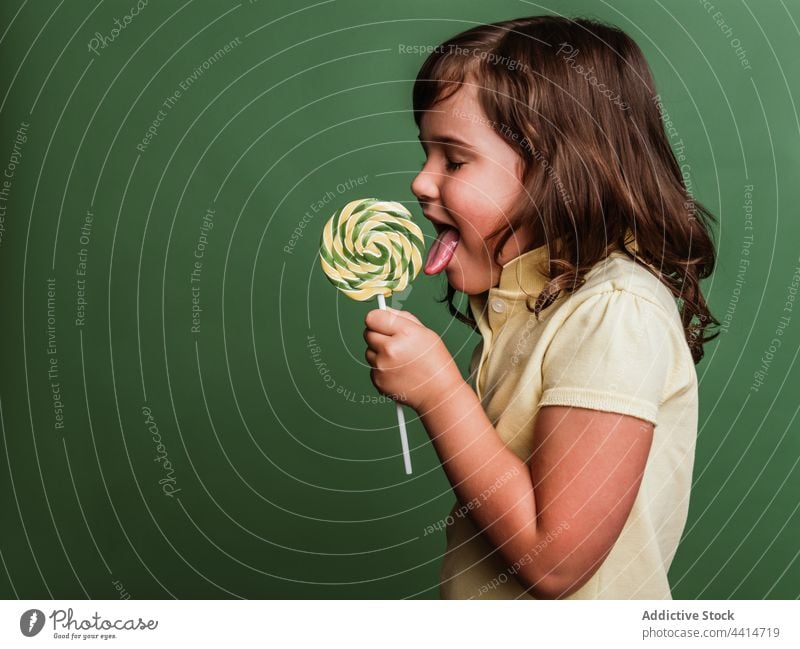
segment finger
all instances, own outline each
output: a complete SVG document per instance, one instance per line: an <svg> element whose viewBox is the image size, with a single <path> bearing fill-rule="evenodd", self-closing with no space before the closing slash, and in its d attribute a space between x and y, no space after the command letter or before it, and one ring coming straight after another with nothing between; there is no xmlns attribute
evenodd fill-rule
<svg viewBox="0 0 800 649"><path fill-rule="evenodd" d="M365 352L365 359L368 365L375 368L375 362L377 357L377 353L373 350L368 347Z"/></svg>
<svg viewBox="0 0 800 649"><path fill-rule="evenodd" d="M394 310L373 309L366 314L365 319L365 323L369 329L389 336L394 335L401 331L412 323L419 324L409 317L405 317L405 313Z"/></svg>
<svg viewBox="0 0 800 649"><path fill-rule="evenodd" d="M386 309L414 322L421 325L423 324L414 314L410 312L392 308L391 306Z"/></svg>
<svg viewBox="0 0 800 649"><path fill-rule="evenodd" d="M378 351L383 348L383 345L390 340L391 336L386 335L367 328L364 331L363 336L369 348L375 351Z"/></svg>

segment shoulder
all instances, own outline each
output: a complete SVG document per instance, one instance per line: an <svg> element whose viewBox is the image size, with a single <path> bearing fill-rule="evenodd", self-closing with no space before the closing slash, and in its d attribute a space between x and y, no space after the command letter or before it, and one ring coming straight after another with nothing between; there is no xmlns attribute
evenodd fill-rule
<svg viewBox="0 0 800 649"><path fill-rule="evenodd" d="M567 296L548 318L542 338L546 348L554 357L564 355L589 357L594 356L596 360L622 362L627 366L644 365L657 361L663 365L669 375L695 377L694 366L677 303L669 288L651 271L622 253L614 253L594 266L586 275L584 284Z"/></svg>
<svg viewBox="0 0 800 649"><path fill-rule="evenodd" d="M602 309L592 308L604 304L614 303L638 307L632 310L641 317L656 317L670 329L683 335L683 327L675 298L672 293L654 272L645 267L642 262L635 261L620 252L614 252L596 265L586 273L584 283L567 297L559 309L557 320L563 320L575 311L583 311L588 319L596 319L602 316Z"/></svg>
<svg viewBox="0 0 800 649"><path fill-rule="evenodd" d="M566 298L549 317L542 335L542 375L543 395L540 405L572 405L633 415L656 423L661 403L676 394L689 395L696 382L696 374L676 303L670 291L655 275L629 258L605 259L588 273L586 282Z"/></svg>
<svg viewBox="0 0 800 649"><path fill-rule="evenodd" d="M638 343L654 351L662 347L661 353L668 353L678 364L693 363L676 300L669 288L651 270L621 253L612 253L586 273L584 283L573 292L563 296L548 318L543 335L543 340L565 339L581 344L591 339L602 345L602 339L613 340L616 346L635 352L634 345Z"/></svg>

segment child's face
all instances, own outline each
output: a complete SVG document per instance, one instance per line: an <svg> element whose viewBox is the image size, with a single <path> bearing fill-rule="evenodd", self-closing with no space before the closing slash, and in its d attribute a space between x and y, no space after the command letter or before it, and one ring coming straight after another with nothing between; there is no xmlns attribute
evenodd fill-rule
<svg viewBox="0 0 800 649"><path fill-rule="evenodd" d="M425 270L426 274L436 274L449 255L443 251L455 245L455 250L445 267L449 282L455 289L468 294L479 294L498 284L501 267L492 260L493 251L485 240L486 235L502 223L506 223L511 209L524 193L521 181L522 159L491 126L480 106L474 86L463 86L454 95L434 105L421 119L420 138L427 157L425 164L411 184L412 191L418 199L426 217L434 223L439 233L447 232L439 254L430 254ZM526 251L532 242L528 234L516 230L507 243L499 260L503 265Z"/></svg>

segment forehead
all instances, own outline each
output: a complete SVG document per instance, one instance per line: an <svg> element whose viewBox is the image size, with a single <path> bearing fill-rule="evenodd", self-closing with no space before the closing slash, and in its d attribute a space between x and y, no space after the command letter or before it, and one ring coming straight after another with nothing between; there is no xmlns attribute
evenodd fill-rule
<svg viewBox="0 0 800 649"><path fill-rule="evenodd" d="M430 107L423 115L420 122L420 135L425 139L444 133L451 133L455 131L466 138L473 136L477 139L493 133L490 121L486 116L477 97L477 88L473 85L462 85L455 93Z"/></svg>

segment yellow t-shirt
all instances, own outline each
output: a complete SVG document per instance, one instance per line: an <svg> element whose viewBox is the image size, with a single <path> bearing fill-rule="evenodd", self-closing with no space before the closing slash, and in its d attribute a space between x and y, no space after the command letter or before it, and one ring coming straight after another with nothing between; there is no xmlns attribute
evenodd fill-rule
<svg viewBox="0 0 800 649"><path fill-rule="evenodd" d="M469 296L470 308L483 336L471 359L469 383L474 388L490 421L509 449L527 463L534 447L533 431L536 412L542 405L569 405L632 415L655 423L654 438L637 497L617 542L593 576L567 599L672 599L667 574L686 523L693 469L698 413L697 376L673 294L656 276L617 250L588 271L585 283L571 294L563 294L536 318L525 306L526 293L532 296L530 305L549 279L537 269L548 262L547 246L538 247L503 265L498 285L479 295ZM513 570L473 524L467 509L456 502L446 522L447 549L440 571L440 596L444 599L534 599L517 582Z"/></svg>

